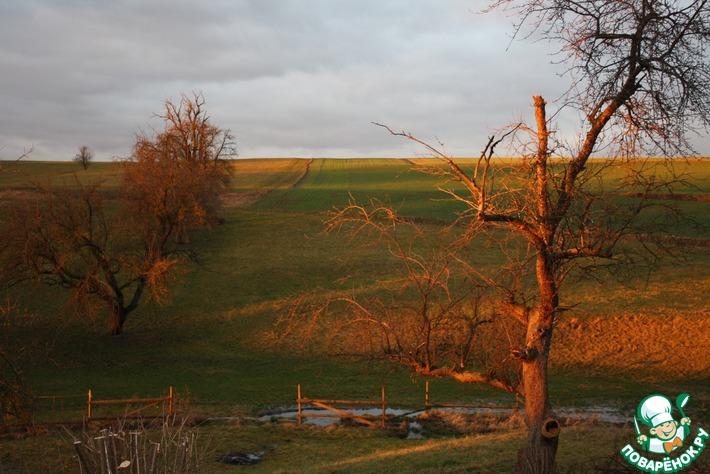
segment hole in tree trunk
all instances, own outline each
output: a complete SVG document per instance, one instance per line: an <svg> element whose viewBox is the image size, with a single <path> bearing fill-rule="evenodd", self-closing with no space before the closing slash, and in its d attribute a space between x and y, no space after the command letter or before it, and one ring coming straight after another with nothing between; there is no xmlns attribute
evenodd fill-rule
<svg viewBox="0 0 710 474"><path fill-rule="evenodd" d="M561 428L559 423L557 419L552 418L548 418L543 421L541 431L542 435L546 438L554 438L558 436Z"/></svg>

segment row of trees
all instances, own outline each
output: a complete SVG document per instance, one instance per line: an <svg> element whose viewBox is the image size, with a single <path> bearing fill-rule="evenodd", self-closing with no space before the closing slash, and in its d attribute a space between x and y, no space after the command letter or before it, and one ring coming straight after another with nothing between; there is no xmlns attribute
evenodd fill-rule
<svg viewBox="0 0 710 474"><path fill-rule="evenodd" d="M27 197L4 204L0 219L3 237L0 247L0 278L5 286L32 281L69 290L71 306L82 312L104 309L108 314L110 335L120 334L128 317L146 296L159 303L167 298L171 281L184 269L184 264L194 255L189 243L196 228L215 226L219 219L220 195L228 184L231 172L226 160L236 154L233 135L211 123L205 111L203 98L198 94L175 103L166 101L163 117L164 130L154 136L138 136L131 158L123 162L124 174L117 194L105 192L100 183L84 183L79 180L59 186L51 183L36 183Z"/></svg>

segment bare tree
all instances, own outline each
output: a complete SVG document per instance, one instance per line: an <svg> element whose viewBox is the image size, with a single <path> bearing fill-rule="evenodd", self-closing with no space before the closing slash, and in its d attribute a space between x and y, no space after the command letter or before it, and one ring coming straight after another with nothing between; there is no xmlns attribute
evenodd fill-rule
<svg viewBox="0 0 710 474"><path fill-rule="evenodd" d="M515 30L559 42L573 82L564 102L582 112L585 121L578 144L557 142L546 112L546 102L542 97L534 96L535 126L517 125L500 137L491 137L473 171L467 171L440 150L405 132L389 131L422 144L443 161L445 173L463 185L464 191L448 190L449 194L468 206L469 235L484 227L495 227L518 236L535 252L529 266L535 277L535 294L509 300L509 315L525 328L525 344L514 353L522 363L522 391L524 395L529 436L518 457L516 472L554 473L559 428L548 399L547 367L555 321L565 309L560 304L560 286L573 269L590 270L607 264L632 261L635 246L627 245L630 236L639 239L644 249L652 251L641 215L651 204L642 198L671 183L647 171L656 163L636 159L641 153L672 155L692 153L687 134L710 123L710 69L707 63L706 45L710 35L710 8L707 0L692 2L637 0L623 3L592 0L561 2L546 0L501 0L492 6L510 9L521 18ZM600 198L599 184L604 182L603 168L614 161L600 165L590 160L594 153L598 152L636 163L629 166L628 179L619 181L619 191L631 191L642 197L625 205ZM495 148L515 129L517 136L529 134L533 141L523 140L523 163L503 186L499 169L492 160Z"/></svg>
<svg viewBox="0 0 710 474"><path fill-rule="evenodd" d="M11 285L30 279L52 286L57 286L71 290L71 303L82 312L93 309L93 302L100 302L108 308L110 334L120 334L128 315L137 308L147 286L158 299L165 294L168 278L179 262L166 251L162 256L142 252L140 240L131 237L125 222L108 214L98 186L83 186L77 183L77 189L47 186L34 189L36 197L14 202L8 208L2 223L7 239L3 255L5 275Z"/></svg>
<svg viewBox="0 0 710 474"><path fill-rule="evenodd" d="M127 207L127 211L140 226L154 233L152 245L160 247L171 238L186 241L191 228L204 225L214 225L220 221L221 197L231 177L231 168L228 160L236 155L236 145L231 132L212 125L205 110L205 100L201 95L195 94L190 98L184 95L178 104L166 101L164 115L165 129L154 137L139 136L135 145L132 158L125 163L122 195Z"/></svg>
<svg viewBox="0 0 710 474"><path fill-rule="evenodd" d="M84 170L88 169L88 168L91 163L93 159L93 153L91 149L85 145L80 146L78 151L74 158L74 162L80 164Z"/></svg>
<svg viewBox="0 0 710 474"><path fill-rule="evenodd" d="M9 285L30 279L49 285L60 286L71 291L70 302L84 312L98 302L108 309L110 334L121 334L128 315L136 309L146 293L155 301L162 302L168 297L170 285L185 260L195 253L188 245L191 233L197 228L207 226L216 221L219 208L219 196L229 180L230 172L222 157L231 144L231 135L209 123L204 111L204 101L197 95L194 100L184 98L178 108L168 101L165 130L153 138L142 136L137 141L132 159L125 163L124 177L116 206L106 206L98 185L83 185L77 181L73 187L35 186L35 193L26 200L9 204L0 219L6 238L0 250L1 274Z"/></svg>
<svg viewBox="0 0 710 474"><path fill-rule="evenodd" d="M386 248L397 270L395 274L376 283L381 290L375 295L340 292L328 295L324 300L318 293L300 295L294 300L288 312L281 317L274 328L274 340L280 345L317 341L318 350L341 356L349 356L390 361L406 367L419 376L452 379L462 383L484 383L511 393L517 393L520 380L517 365L510 355L510 347L500 338L487 338L491 333L485 329L506 330L487 296L490 288L469 272L455 244L431 247L421 240L431 237L417 224L400 216L389 207L375 202L363 207L352 200L349 205L332 213L327 222L328 232L340 231L369 243L375 241ZM441 241L452 238L443 232L436 237Z"/></svg>

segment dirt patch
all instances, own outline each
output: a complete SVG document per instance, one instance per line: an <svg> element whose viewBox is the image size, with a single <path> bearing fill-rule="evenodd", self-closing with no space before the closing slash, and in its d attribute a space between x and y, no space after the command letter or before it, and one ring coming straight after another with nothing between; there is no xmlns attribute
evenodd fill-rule
<svg viewBox="0 0 710 474"><path fill-rule="evenodd" d="M588 320L562 319L558 325L551 357L553 368L584 368L597 373L622 373L656 380L660 377L691 379L710 378L710 316L707 311L695 316L635 315L593 318Z"/></svg>

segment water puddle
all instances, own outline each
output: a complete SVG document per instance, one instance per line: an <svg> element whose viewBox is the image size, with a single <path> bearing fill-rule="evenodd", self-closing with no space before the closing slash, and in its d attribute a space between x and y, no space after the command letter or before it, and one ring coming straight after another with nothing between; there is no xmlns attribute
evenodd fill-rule
<svg viewBox="0 0 710 474"><path fill-rule="evenodd" d="M590 406L588 407L566 407L556 408L555 412L558 417L576 421L594 420L605 423L624 423L628 422L628 416L617 408L609 406ZM429 410L447 413L456 413L476 415L487 415L504 417L512 415L515 411L511 408L501 407L440 407ZM329 410L308 408L302 410L304 424L320 426L327 426L340 423L341 418L339 414ZM264 422L275 421L297 421L297 411L295 407L260 416L258 420ZM415 419L426 412L424 409L412 410L397 408L387 408L386 412L387 418L404 419ZM376 418L382 415L381 408L357 408L347 409L348 412L356 416L363 416ZM314 414L318 417L308 417Z"/></svg>

